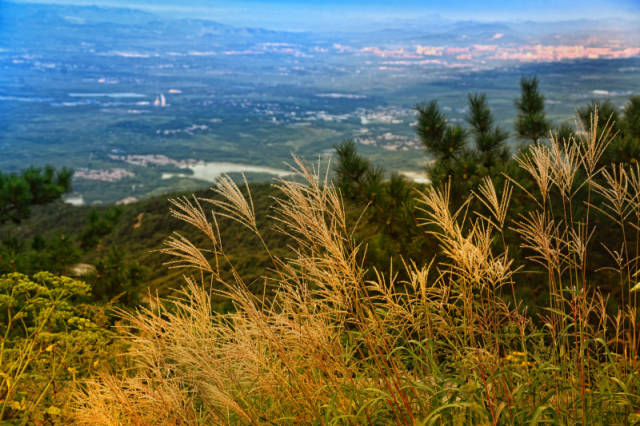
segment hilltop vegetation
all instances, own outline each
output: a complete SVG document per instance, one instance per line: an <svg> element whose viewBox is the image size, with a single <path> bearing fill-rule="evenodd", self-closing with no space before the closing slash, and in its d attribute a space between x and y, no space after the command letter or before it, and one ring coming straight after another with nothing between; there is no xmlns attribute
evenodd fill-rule
<svg viewBox="0 0 640 426"><path fill-rule="evenodd" d="M0 397L0 418L18 424L25 422L64 424L69 422L69 405L72 391L89 376L128 367L129 361L121 357L128 347L117 335L117 317L114 313L119 309L146 306L156 294L171 295L184 284L183 271L170 269L163 263L171 259L160 253L165 239L173 232L179 232L200 247L205 239L186 224L171 217L168 213L172 206L165 196L127 206L98 208L76 207L60 202L35 207L19 224L5 223L0 229L3 240L0 249L0 331L3 337L0 353ZM228 255L247 278L247 285L257 292L262 291L262 275L270 261L267 253L260 249L259 240L242 226L221 217L219 234L230 242L225 245ZM251 184L259 224L267 229L265 236L281 255L288 252L286 245L287 238L278 236L267 218L274 190L267 184ZM217 312L232 310L232 303L225 298L215 297L212 302ZM217 198L211 191L202 191L193 196ZM232 270L220 271L230 279Z"/></svg>
<svg viewBox="0 0 640 426"><path fill-rule="evenodd" d="M71 184L72 170L64 169L56 171L53 166L48 166L43 169L33 167L23 170L20 174L12 173L7 174L0 172L0 224L9 221L17 222L29 216L31 207L35 205L41 205L49 203L57 199L70 190Z"/></svg>
<svg viewBox="0 0 640 426"><path fill-rule="evenodd" d="M234 267L224 255L225 242L218 237L216 221L195 203L176 202L174 213L208 237L208 247L200 250L183 240L169 240L167 251L191 274L179 299L154 299L149 308L122 316L133 328L126 336L133 349L134 370L91 379L77 397L75 418L82 423L118 421L137 424L170 423L259 424L263 423L452 424L594 423L599 424L637 423L640 405L636 298L639 257L628 250L608 263L618 276L627 301L610 313L602 290L594 287L587 265L591 256L591 213L575 221L573 182L582 190L602 194L607 201L600 208L619 207L629 213L616 224L622 232L636 223L636 232L628 236L629 247L637 247L640 212L640 167L620 165L596 166L611 141L594 126L570 145L552 139L549 145L532 145L519 161L539 189L526 195L536 207L518 220L508 219L515 189L507 184L502 192L488 179L470 199L486 206L490 212L451 210L451 186L429 187L414 194L421 213L417 224L438 241L441 262L408 257L400 268L406 278L377 272L371 280L362 263L367 251L355 239L339 193L321 173L298 163L301 181L282 181L273 220L280 225L281 232L294 240L293 255L285 258L272 254L272 271L265 271L265 286L274 290L271 298L252 292L240 274L223 279L223 271ZM262 239L251 202L229 179L215 186L222 199L214 204L217 214L234 219ZM520 271L531 269L543 271L537 278L547 286L547 300L537 318L527 313L518 300L502 297L503 290L521 286ZM511 257L503 234L508 224L531 255L519 260ZM548 190L556 191L568 210L566 216L554 217ZM227 298L236 309L226 314L214 313L213 296ZM594 178L611 176L621 171L603 187ZM584 180L572 181L581 172Z"/></svg>
<svg viewBox="0 0 640 426"><path fill-rule="evenodd" d="M163 246L163 241L173 232L178 232L199 245L203 242L192 228L168 214L172 206L167 195L123 206L77 207L59 202L34 209L30 218L22 221L19 226L6 225L0 229L5 238L0 247L0 273L16 271L29 274L44 270L62 274L79 276L91 283L104 301L120 295L125 299L138 300L149 291L167 294L182 285L182 273L168 268L162 264L169 259L158 252ZM259 278L268 261L268 255L261 251L254 236L242 227L227 219L220 218L221 234L229 240L226 247L229 256L237 260L242 271L255 279ZM286 250L286 240L271 230L268 217L273 196L276 191L268 184L250 184L259 223L267 228L266 236L274 245ZM211 191L200 191L192 195L201 198L215 197ZM174 194L176 198L184 197L191 198L190 194ZM136 303L126 303L132 307ZM131 271L128 277L126 271Z"/></svg>
<svg viewBox="0 0 640 426"><path fill-rule="evenodd" d="M514 128L522 143L516 152L506 142L509 132L495 121L485 94L469 94L465 125L448 119L436 100L418 105L417 136L433 162L427 166L431 184L417 184L396 173L390 174L359 153L353 140L338 144L332 170L294 158L297 174L274 185L237 183L229 177L220 178L211 189L190 195L176 194L122 206L74 207L58 202L37 206L18 225L8 222L1 226L0 273L2 324L3 395L0 417L11 421L143 424L248 423L462 423L522 424L527 422L633 424L639 420L640 392L637 296L640 259L640 132L640 96L632 97L621 113L610 103L594 101L578 110L577 127L549 121L536 78L522 78ZM67 190L62 175L47 202Z"/></svg>

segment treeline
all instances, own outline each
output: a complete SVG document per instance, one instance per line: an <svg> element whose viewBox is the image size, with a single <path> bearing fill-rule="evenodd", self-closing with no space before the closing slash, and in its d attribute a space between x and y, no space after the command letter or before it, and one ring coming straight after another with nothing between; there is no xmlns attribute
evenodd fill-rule
<svg viewBox="0 0 640 426"><path fill-rule="evenodd" d="M566 123L553 124L546 116L544 95L540 92L538 79L523 77L521 81L521 94L514 102L515 119L513 133L496 125L485 94L468 93L468 113L465 119L466 125L450 123L435 100L416 105L417 117L416 131L429 161L426 171L432 185L438 188L447 186L453 208L463 215L470 210L490 218L490 207L468 197L486 187L483 182L491 181L497 189L495 199L500 200L502 187L513 191L513 205L500 225L504 238L493 243L509 251L510 255L521 260L534 254L518 242L511 227L539 206L539 202L527 196L537 189L538 183L529 172L541 161L540 150L551 150L551 138L560 146L577 152L592 126L597 128L597 143L603 148L590 166L593 172L606 165L615 165L619 174L631 167L637 168L640 157L640 95L632 96L621 112L609 101L593 100L576 111L576 127ZM408 258L438 258L437 242L422 225L425 215L416 202L416 188L421 187L396 172L390 174L357 153L357 144L350 140L336 146L335 181L353 210L367 210L360 228L360 238L368 243L367 258L370 266L389 271L388 258L398 265ZM608 209L606 195L585 189L587 180L603 186L611 176L593 173L590 177L580 170L573 175L558 178L568 179L566 191L571 193L574 221L580 222L590 209L595 216L596 227L590 241L590 254L587 266L594 286L605 289L614 304L622 302L623 294L617 278L602 268L611 258L613 253L626 252L631 259L637 259L639 248L630 246L624 237L625 232L611 233L609 228L621 220L626 223L628 216L621 219ZM540 270L521 271L519 291L522 302L534 306L536 299L547 297ZM550 218L561 218L570 210L564 202L566 194L549 185ZM636 235L637 227L625 224L626 235ZM512 135L519 141L518 146L509 146L508 141ZM547 164L547 173L554 173ZM630 210L623 215L633 215ZM571 161L581 161L576 157Z"/></svg>
<svg viewBox="0 0 640 426"><path fill-rule="evenodd" d="M42 168L30 167L19 173L0 173L0 224L10 220L16 223L29 216L31 207L35 205L47 204L59 198L70 190L71 186L72 170L64 168L57 171L52 165Z"/></svg>
<svg viewBox="0 0 640 426"><path fill-rule="evenodd" d="M121 206L75 207L59 201L34 208L30 216L22 219L20 223L8 222L0 226L0 274L16 272L32 275L41 271L76 277L91 285L93 298L98 303L114 302L123 306L134 307L151 291L166 294L183 284L182 273L164 266L167 257L158 252L163 246L163 241L174 231L199 243L198 235L189 227L169 215L171 204L166 197L181 197L185 194L173 194ZM269 261L267 254L261 251L254 237L240 226L224 218L220 218L223 235L227 236L229 253L236 260L243 273L259 284L262 269ZM253 183L251 187L259 221L270 231L266 235L272 244L286 250L287 241L273 231L268 221L274 189L268 184ZM202 190L193 195L200 197L216 197L210 190Z"/></svg>

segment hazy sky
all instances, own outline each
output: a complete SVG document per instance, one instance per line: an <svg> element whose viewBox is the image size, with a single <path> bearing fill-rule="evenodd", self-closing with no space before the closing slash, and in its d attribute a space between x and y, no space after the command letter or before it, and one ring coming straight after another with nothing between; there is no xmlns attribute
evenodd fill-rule
<svg viewBox="0 0 640 426"><path fill-rule="evenodd" d="M419 25L421 20L432 19L436 16L458 20L503 21L524 20L557 21L587 18L598 20L608 18L640 19L640 0L485 0L481 1L469 0L328 0L252 0L230 1L204 0L34 0L41 3L96 5L130 7L169 13L174 15L205 18L235 25L258 26L282 30L316 30L333 28L342 30L357 29L380 25L401 25L406 24Z"/></svg>

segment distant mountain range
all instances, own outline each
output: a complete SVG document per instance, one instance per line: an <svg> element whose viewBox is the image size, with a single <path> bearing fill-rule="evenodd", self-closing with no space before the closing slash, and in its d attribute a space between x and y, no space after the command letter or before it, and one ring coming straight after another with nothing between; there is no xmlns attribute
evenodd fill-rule
<svg viewBox="0 0 640 426"><path fill-rule="evenodd" d="M421 26L413 25L362 32L290 32L238 27L202 19L173 19L140 10L110 7L54 5L2 2L0 17L0 46L11 49L26 47L31 43L43 49L48 41L60 40L97 39L111 43L114 47L131 46L136 40L154 38L154 44L145 48L155 48L156 52L188 42L193 47L206 46L233 49L252 46L261 43L288 43L318 46L344 45L356 51L373 46L381 49L391 46L412 51L418 45L426 44L436 47L472 47L476 44L490 44L498 49L511 50L498 58L522 60L527 56L517 54L534 46L584 48L583 53L577 52L572 56L581 57L632 56L640 46L640 25L633 21L615 21L578 20L557 22L498 22L492 23L468 21L456 22L439 18L428 19ZM533 51L529 60L545 60L550 59ZM567 59L560 52L554 59ZM619 53L627 48L628 53Z"/></svg>

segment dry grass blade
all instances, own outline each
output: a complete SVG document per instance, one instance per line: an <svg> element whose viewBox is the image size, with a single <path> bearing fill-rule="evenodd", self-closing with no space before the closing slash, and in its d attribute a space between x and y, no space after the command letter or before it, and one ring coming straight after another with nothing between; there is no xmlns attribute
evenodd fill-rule
<svg viewBox="0 0 640 426"><path fill-rule="evenodd" d="M177 259L164 263L173 268L193 268L210 273L214 272L209 262L200 249L199 249L186 238L178 233L175 233L164 242L165 248L161 249L160 252L171 256Z"/></svg>
<svg viewBox="0 0 640 426"><path fill-rule="evenodd" d="M176 218L192 225L206 235L212 243L213 247L218 247L218 240L215 235L213 227L207 218L198 200L194 195L193 202L186 197L168 200L174 206L170 210L171 215Z"/></svg>
<svg viewBox="0 0 640 426"><path fill-rule="evenodd" d="M589 243L595 232L595 229L591 229L590 233L587 234L586 224L578 224L576 229L571 228L569 231L567 245L569 253L575 254L577 257L577 264L571 265L577 268L582 266L586 260L586 258L588 253Z"/></svg>
<svg viewBox="0 0 640 426"><path fill-rule="evenodd" d="M484 287L498 288L508 280L512 273L510 269L512 261L505 256L494 256L491 249L493 237L491 228L479 222L473 223L465 234L459 221L464 222L465 218L461 213L468 203L470 199L456 212L452 214L448 206L449 190L448 184L441 192L433 188L428 188L425 193L421 194L420 202L426 207L422 209L428 215L424 224L434 226L436 230L428 231L438 238L441 244L442 251L453 263L447 265L451 271L471 284ZM501 202L497 202L497 194L494 199L499 210L502 204L506 203L507 197L503 197Z"/></svg>
<svg viewBox="0 0 640 426"><path fill-rule="evenodd" d="M640 230L640 164L636 161L634 165L630 166L627 172L628 189L627 194L627 202L633 210L636 218L635 224L631 223L636 229Z"/></svg>
<svg viewBox="0 0 640 426"><path fill-rule="evenodd" d="M552 133L550 149L548 150L549 160L549 169L551 172L551 180L556 186L564 198L570 198L574 196L573 185L577 174L580 169L582 158L580 154L580 147L576 144L572 144L571 141L566 141L561 145Z"/></svg>
<svg viewBox="0 0 640 426"><path fill-rule="evenodd" d="M111 375L103 374L96 379L84 384L92 392L82 394L82 401L78 400L79 409L74 419L74 424L87 425L124 425L149 426L159 424L192 424L211 421L222 421L221 416L217 419L213 416L202 416L191 399L189 392L176 379L141 377L119 379Z"/></svg>
<svg viewBox="0 0 640 426"><path fill-rule="evenodd" d="M505 181L500 199L498 196L493 182L490 177L484 177L478 188L478 194L474 193L477 199L489 210L497 224L497 229L503 229L509 208L509 204L512 196L513 188L508 180Z"/></svg>
<svg viewBox="0 0 640 426"><path fill-rule="evenodd" d="M596 192L603 196L608 203L603 206L595 205L591 204L591 206L608 216L612 220L620 224L624 223L628 217L632 212L630 208L631 204L627 202L634 197L629 194L629 177L625 168L621 163L603 171L601 175L604 180L604 185L593 181L592 186Z"/></svg>
<svg viewBox="0 0 640 426"><path fill-rule="evenodd" d="M224 175L218 178L213 188L216 193L222 197L222 200L206 199L202 200L209 202L219 209L219 214L237 222L254 232L258 232L257 224L253 202L246 179L243 174L245 188L248 194L246 198L236 183L228 175Z"/></svg>
<svg viewBox="0 0 640 426"><path fill-rule="evenodd" d="M290 180L283 180L277 185L283 197L274 198L275 206L274 210L276 214L271 217L279 223L278 229L295 240L301 248L305 248L316 254L325 253L331 253L337 259L345 259L349 257L345 251L349 245L348 232L346 217L340 196L336 190L328 182L328 176L321 177L318 171L305 166L298 158L294 157L296 166L291 168L296 175L302 178L303 182L297 182Z"/></svg>
<svg viewBox="0 0 640 426"><path fill-rule="evenodd" d="M520 167L530 174L538 186L542 199L540 205L544 205L549 196L552 180L551 171L552 163L550 149L543 145L531 145L528 150L515 158ZM538 198L527 192L532 199L537 201ZM519 187L524 190L518 182L510 180Z"/></svg>
<svg viewBox="0 0 640 426"><path fill-rule="evenodd" d="M521 235L523 239L522 247L532 250L539 254L536 256L531 256L530 258L545 267L556 270L560 267L561 255L561 251L558 246L559 236L558 230L560 225L555 223L548 215L538 211L531 212L526 216L522 216L520 220L515 222L515 226L511 228Z"/></svg>
<svg viewBox="0 0 640 426"><path fill-rule="evenodd" d="M598 110L597 106L590 117L589 130L585 130L585 123L578 119L578 138L582 151L582 160L588 178L592 178L597 171L598 165L602 156L615 136L613 129L614 123L611 116L607 120L603 129L598 129Z"/></svg>
<svg viewBox="0 0 640 426"><path fill-rule="evenodd" d="M467 199L455 213L451 213L450 206L450 184L445 184L440 191L432 187L428 187L425 192L418 192L418 202L422 207L417 208L423 212L427 213L428 218L422 221L421 225L426 226L432 225L443 231L433 233L440 238L456 237L461 231L458 223L458 219L469 203L471 199ZM464 223L464 216L462 221Z"/></svg>

